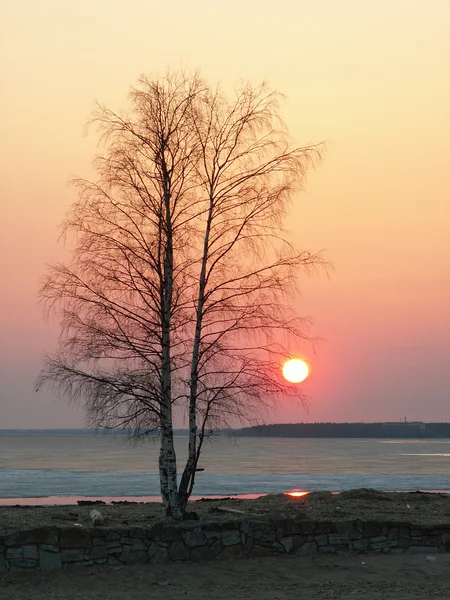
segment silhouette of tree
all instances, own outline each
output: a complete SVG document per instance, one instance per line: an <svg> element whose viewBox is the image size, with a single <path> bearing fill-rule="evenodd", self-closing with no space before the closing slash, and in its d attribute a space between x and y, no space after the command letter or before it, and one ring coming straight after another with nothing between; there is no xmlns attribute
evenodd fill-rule
<svg viewBox="0 0 450 600"><path fill-rule="evenodd" d="M104 151L95 159L96 181L74 179L79 195L63 225L63 232L76 235L70 262L51 266L40 289L40 299L59 317L61 333L56 354L48 356L37 384L49 383L70 400L82 402L90 424L105 428L126 428L138 436L153 431L160 432L159 468L162 498L168 514L181 519L193 487L207 429L250 418L276 398L289 396L303 400L298 386L290 385L280 377L280 360L288 354L290 344L308 336L307 321L298 317L289 303L300 269L310 270L325 263L319 254L296 250L287 239L282 225L290 201L302 186L306 170L320 157L321 146L291 148L286 130L279 116L279 96L265 86L242 85L230 101L219 87L213 90L196 75L171 74L159 80L142 77L137 88L131 90L129 113L119 115L99 104L91 122L97 124ZM178 482L172 420L176 410L186 410L189 426L188 457Z"/></svg>

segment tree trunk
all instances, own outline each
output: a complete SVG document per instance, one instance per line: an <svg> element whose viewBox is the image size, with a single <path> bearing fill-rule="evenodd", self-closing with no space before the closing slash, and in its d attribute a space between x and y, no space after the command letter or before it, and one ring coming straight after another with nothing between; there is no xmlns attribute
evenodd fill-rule
<svg viewBox="0 0 450 600"><path fill-rule="evenodd" d="M172 375L171 352L171 322L173 287L173 249L171 203L170 179L164 157L165 143L163 142L161 148L161 165L163 176L163 184L164 194L163 199L164 209L163 230L165 234L162 291L162 312L161 316L162 338L161 390L162 394L161 405L161 439L160 462L160 481L162 498L166 508L166 513L176 519L182 519L184 513L178 490L176 455L174 446L172 414L172 390L171 385Z"/></svg>
<svg viewBox="0 0 450 600"><path fill-rule="evenodd" d="M172 427L167 427L161 434L161 445L159 465L161 493L167 516L172 516L174 519L181 520L184 514L184 508L180 500L180 496L178 492L177 479L176 453L174 448L173 431Z"/></svg>
<svg viewBox="0 0 450 600"><path fill-rule="evenodd" d="M180 484L180 494L184 509L185 508L193 487L195 480L195 475L201 448L201 443L197 449L197 404L198 382L198 372L200 353L200 347L203 319L203 313L205 297L206 277L207 262L209 255L209 243L213 210L214 206L213 194L211 189L210 195L208 215L205 230L201 272L200 275L197 306L196 317L196 323L191 364L190 383L189 414L189 438L188 457Z"/></svg>

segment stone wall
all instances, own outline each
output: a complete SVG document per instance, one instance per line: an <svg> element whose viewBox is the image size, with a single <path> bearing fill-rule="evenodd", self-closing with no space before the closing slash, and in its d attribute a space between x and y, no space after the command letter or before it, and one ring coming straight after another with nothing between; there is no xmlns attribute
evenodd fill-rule
<svg viewBox="0 0 450 600"><path fill-rule="evenodd" d="M337 551L399 553L425 552L431 554L441 552L450 552L450 523L445 525L416 525L404 522L364 522L359 520L336 522L324 522L283 518L275 518L263 521L248 519L240 521L215 522L211 521L188 521L181 523L160 522L149 528L87 528L74 526L62 528L51 526L25 531L17 531L0 537L0 572L48 570L79 566L161 563L188 560L196 561L285 554L299 554L332 553Z"/></svg>

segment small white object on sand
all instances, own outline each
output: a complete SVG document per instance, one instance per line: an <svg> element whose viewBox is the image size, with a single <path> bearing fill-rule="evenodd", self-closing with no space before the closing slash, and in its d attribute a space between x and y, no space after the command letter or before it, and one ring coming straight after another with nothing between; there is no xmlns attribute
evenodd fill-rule
<svg viewBox="0 0 450 600"><path fill-rule="evenodd" d="M96 511L95 509L90 511L90 518L94 526L101 525L105 524L104 523L104 518L101 513L97 510Z"/></svg>

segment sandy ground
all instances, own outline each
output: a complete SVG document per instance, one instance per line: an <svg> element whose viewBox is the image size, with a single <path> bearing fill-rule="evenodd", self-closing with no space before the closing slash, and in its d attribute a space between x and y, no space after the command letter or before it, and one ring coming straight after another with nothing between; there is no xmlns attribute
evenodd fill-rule
<svg viewBox="0 0 450 600"><path fill-rule="evenodd" d="M302 497L290 497L286 495L268 495L253 500L233 499L224 499L216 501L195 501L189 503L188 510L196 512L200 519L217 520L242 519L247 517L262 518L284 515L320 520L342 520L359 518L364 519L405 521L413 523L450 523L450 494L438 494L415 492L409 493L405 492L391 493L360 489L334 495L328 492L314 492ZM156 522L164 519L164 511L161 503L151 502L149 503L123 503L94 506L70 506L60 507L26 506L14 507L0 506L0 534L45 525L71 526L76 523L84 527L90 527L89 513L93 508L98 508L105 517L105 526L120 526L135 525L149 529ZM222 512L222 508L231 509L236 512Z"/></svg>
<svg viewBox="0 0 450 600"><path fill-rule="evenodd" d="M128 566L117 568L101 567L29 574L25 573L8 574L0 579L0 597L4 600L120 600L177 600L181 599L204 600L294 600L299 599L386 600L428 599L450 600L450 554L439 554L433 562L428 561L426 555L395 556L381 555L344 555L247 559L206 563L180 563L164 565Z"/></svg>

